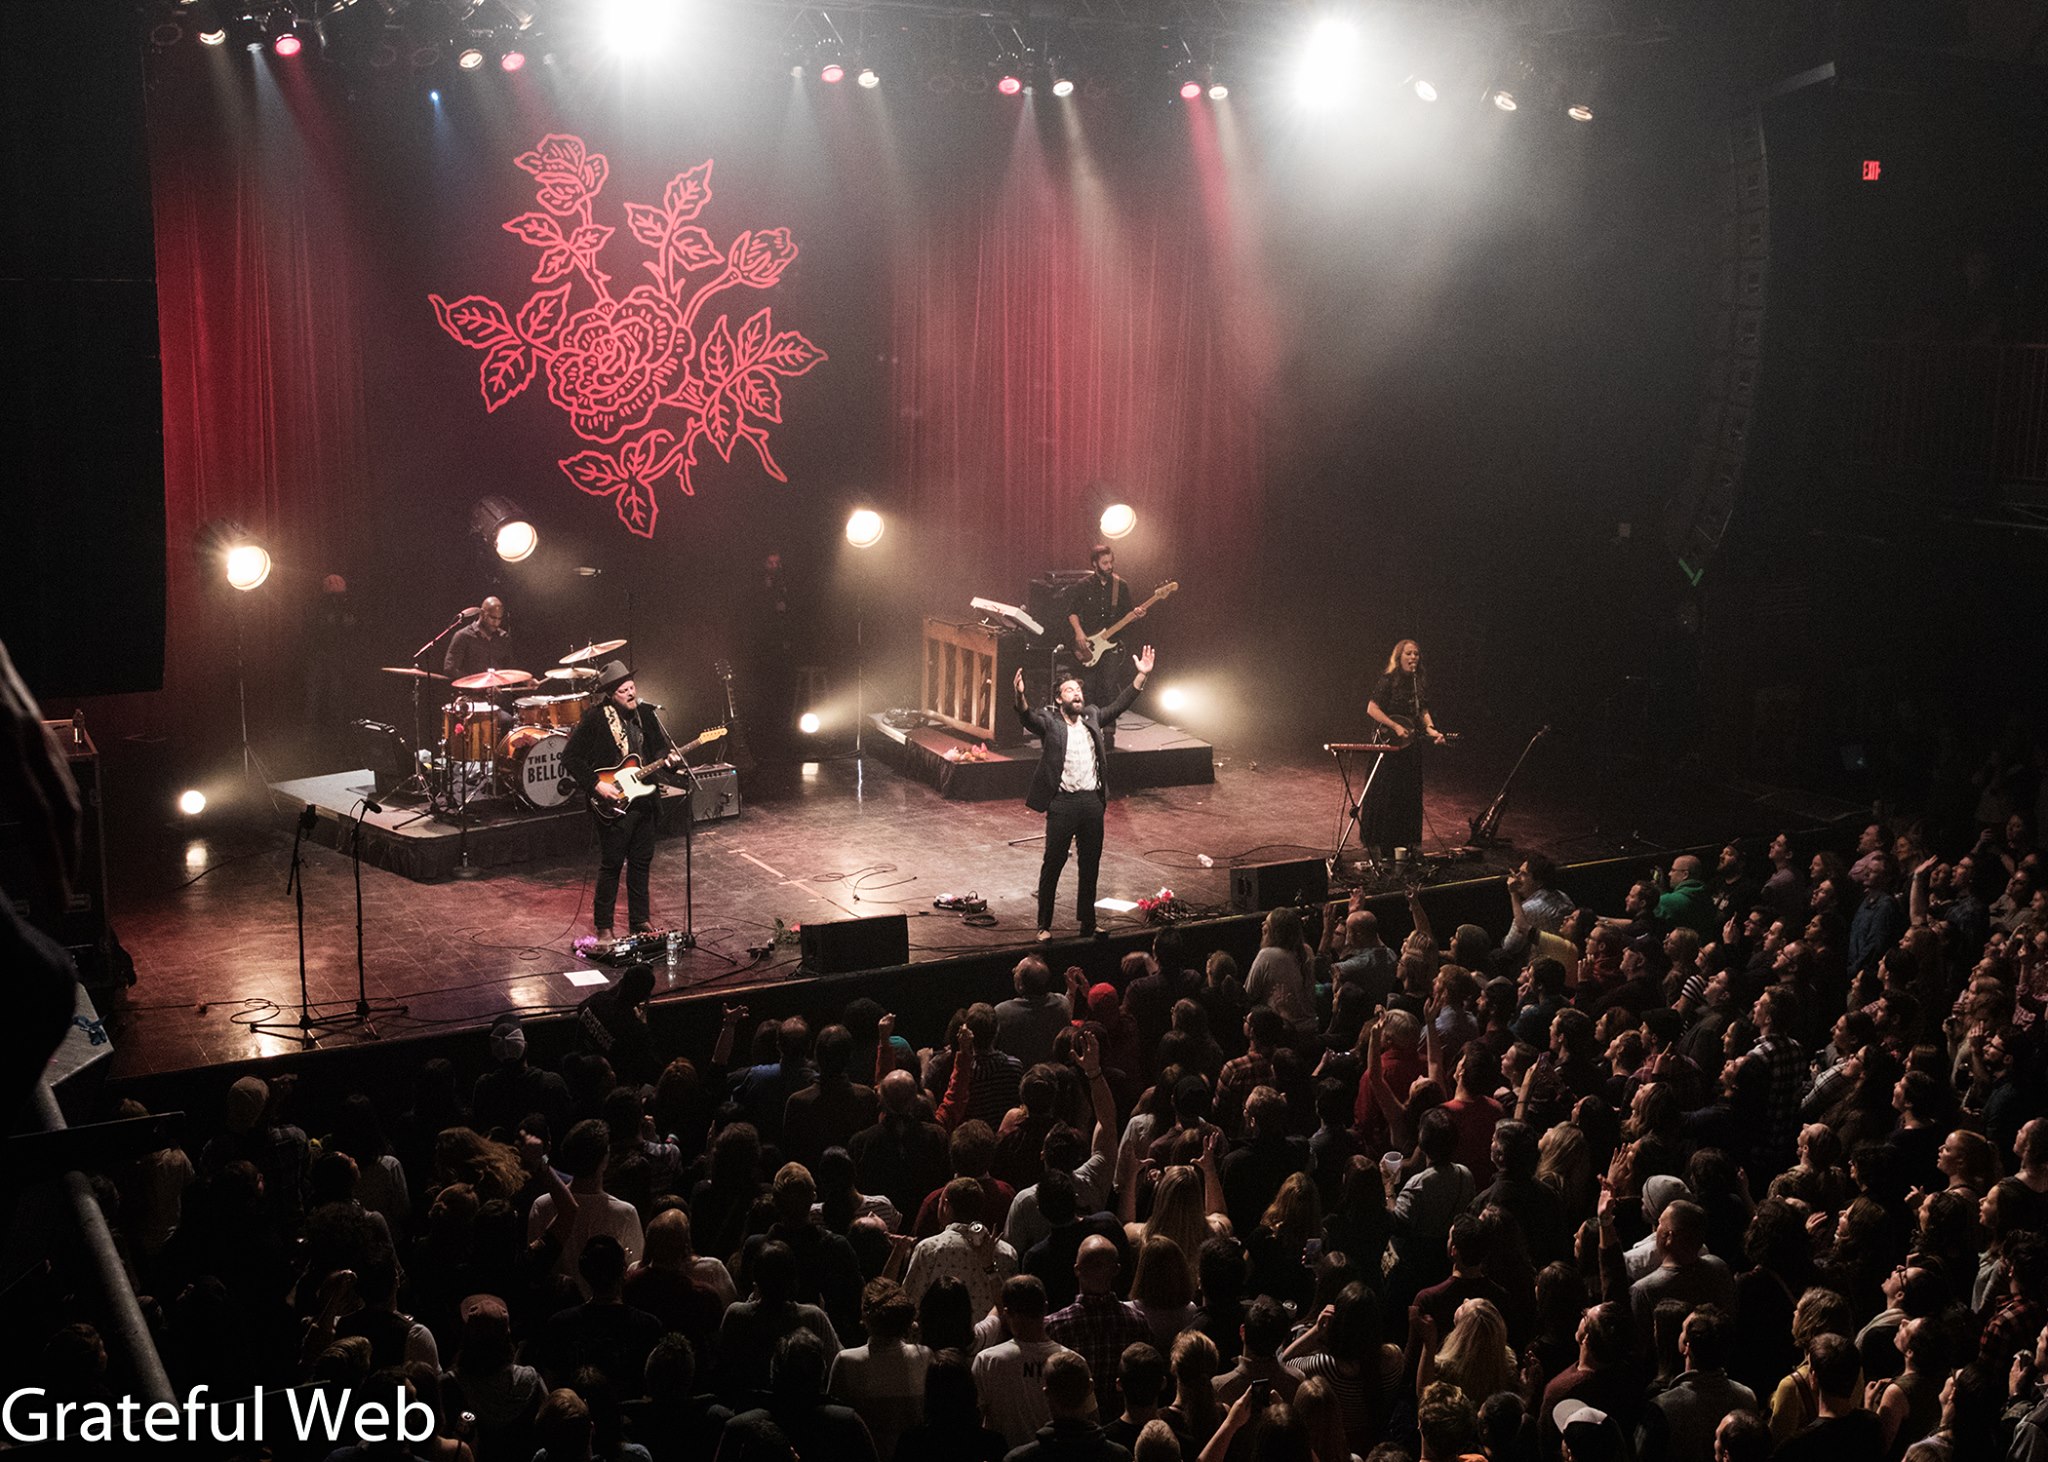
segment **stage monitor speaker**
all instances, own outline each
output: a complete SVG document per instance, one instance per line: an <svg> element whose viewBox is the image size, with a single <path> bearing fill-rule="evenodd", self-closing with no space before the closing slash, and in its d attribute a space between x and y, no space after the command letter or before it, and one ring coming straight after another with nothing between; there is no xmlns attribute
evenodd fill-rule
<svg viewBox="0 0 2048 1462"><path fill-rule="evenodd" d="M693 768L693 792L692 809L695 822L699 824L738 816L741 810L741 800L738 771L733 765L718 763Z"/></svg>
<svg viewBox="0 0 2048 1462"><path fill-rule="evenodd" d="M1314 858L1237 866L1230 869L1231 908L1242 913L1258 912L1293 903L1320 903L1328 896L1327 865L1321 860Z"/></svg>
<svg viewBox="0 0 2048 1462"><path fill-rule="evenodd" d="M888 915L823 922L806 922L800 927L801 967L805 972L824 975L856 973L908 964L907 916L901 912Z"/></svg>

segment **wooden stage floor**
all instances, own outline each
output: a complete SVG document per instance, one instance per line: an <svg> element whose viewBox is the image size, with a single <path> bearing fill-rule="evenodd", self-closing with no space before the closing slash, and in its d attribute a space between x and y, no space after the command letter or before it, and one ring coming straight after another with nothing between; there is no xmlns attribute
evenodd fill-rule
<svg viewBox="0 0 2048 1462"><path fill-rule="evenodd" d="M740 988L790 976L798 962L793 947L753 957L777 924L907 912L912 963L1032 942L1041 822L1018 801L958 802L868 759L808 764L752 796L740 817L700 828L695 841L693 904L699 950L684 953L664 987ZM255 1019L296 1020L298 981L293 905L284 893L291 842L288 821L195 837L139 836L113 847L112 918L139 975L115 1052L115 1075L154 1074L302 1049L294 1035L251 1028ZM581 853L519 867L489 869L473 881L420 884L372 866L361 869L368 998L408 1009L376 1023L380 1037L487 1024L503 1012L562 1010L585 995L571 941L588 930L594 843ZM1339 781L1321 753L1265 762L1217 748L1214 783L1154 788L1118 796L1109 808L1100 895L1134 900L1167 886L1196 907L1227 905L1230 864L1329 855L1338 825ZM1663 779L1627 795L1654 819L1606 820L1641 836L1634 852L1814 824L1750 794ZM304 852L307 980L313 1002L353 1002L357 991L351 861L330 847L309 845ZM1501 831L1512 842L1576 862L1624 851L1624 841L1591 832L1600 817L1574 794L1584 776L1534 765L1519 784ZM1440 759L1430 778L1427 849L1463 843L1468 821L1489 803L1515 749ZM683 922L683 844L667 838L654 866L656 922ZM988 899L994 927L973 927L931 906L936 895L971 891ZM1516 856L1506 851L1487 864L1459 863L1456 877L1481 876ZM1063 883L1062 930L1074 930L1071 867ZM321 1042L334 1047L372 1038L347 1030ZM1136 916L1103 915L1105 928L1134 926Z"/></svg>

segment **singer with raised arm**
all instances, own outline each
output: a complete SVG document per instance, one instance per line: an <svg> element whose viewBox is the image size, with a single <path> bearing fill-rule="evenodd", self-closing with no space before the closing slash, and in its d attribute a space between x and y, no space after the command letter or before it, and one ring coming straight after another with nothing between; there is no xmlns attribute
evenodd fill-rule
<svg viewBox="0 0 2048 1462"><path fill-rule="evenodd" d="M510 654L505 605L498 596L487 596L476 611L465 611L465 615L473 615L450 639L444 655L443 673L451 679L461 679L488 670L505 668L514 663Z"/></svg>
<svg viewBox="0 0 2048 1462"><path fill-rule="evenodd" d="M594 890L593 921L597 938L611 939L621 870L625 869L630 932L638 933L650 928L650 880L659 816L659 795L630 798L605 774L633 761L650 768L671 750L671 740L654 709L638 700L636 682L624 663L615 660L605 664L594 687L594 709L580 719L562 754L564 770L588 796L599 839L600 862Z"/></svg>
<svg viewBox="0 0 2048 1462"><path fill-rule="evenodd" d="M1418 847L1422 838L1424 785L1423 746L1441 746L1449 739L1434 723L1428 700L1426 673L1418 643L1407 638L1396 644L1368 700L1367 713L1375 724L1375 739L1388 745L1360 809L1360 842L1387 857L1397 847Z"/></svg>
<svg viewBox="0 0 2048 1462"><path fill-rule="evenodd" d="M1026 800L1028 808L1046 815L1045 845L1038 888L1038 940L1050 940L1058 881L1072 849L1078 847L1077 911L1082 937L1095 934L1095 896L1104 835L1104 814L1107 798L1107 749L1102 727L1129 708L1155 665L1154 649L1148 644L1136 658L1134 678L1105 706L1090 704L1080 679L1071 676L1059 682L1055 703L1035 710L1027 701L1021 668L1014 680L1015 710L1027 730L1041 739L1041 758Z"/></svg>

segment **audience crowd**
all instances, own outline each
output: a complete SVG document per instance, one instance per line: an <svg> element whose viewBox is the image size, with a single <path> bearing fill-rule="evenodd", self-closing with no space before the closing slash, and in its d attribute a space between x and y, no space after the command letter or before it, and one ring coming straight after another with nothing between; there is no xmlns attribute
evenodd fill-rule
<svg viewBox="0 0 2048 1462"><path fill-rule="evenodd" d="M222 1396L309 1382L411 1391L440 1418L436 1438L394 1451L484 1462L644 1459L961 1462L1562 1462L2048 1462L2048 1138L2039 1079L2048 988L2048 873L2018 817L1951 860L1906 828L1868 827L1852 853L1794 857L1790 840L1668 860L1612 910L1579 907L1549 859L1531 854L1506 882L1495 927L1433 928L1418 895L1398 947L1359 903L1272 911L1248 968L1219 953L1196 969L1172 927L1104 984L1024 957L1010 999L955 1011L934 1046L916 1050L874 1000L761 1025L729 1006L709 1060L664 1059L645 1022L646 971L632 970L580 1012L581 1049L543 1070L512 1019L490 1032L491 1069L465 1091L447 1062L426 1062L404 1114L353 1096L308 1133L288 1081L236 1080L221 1129L193 1151L170 1145L105 1176L100 1194L176 1385ZM109 1384L101 1338L77 1324L48 1342L41 1381L53 1399L94 1400Z"/></svg>

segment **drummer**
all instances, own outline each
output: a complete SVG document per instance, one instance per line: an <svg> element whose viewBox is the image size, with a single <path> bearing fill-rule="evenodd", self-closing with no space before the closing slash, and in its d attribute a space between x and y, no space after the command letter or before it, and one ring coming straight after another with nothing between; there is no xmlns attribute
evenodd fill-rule
<svg viewBox="0 0 2048 1462"><path fill-rule="evenodd" d="M512 665L504 602L495 595L483 599L478 617L451 636L444 658L443 672L453 681L490 669L501 669Z"/></svg>

